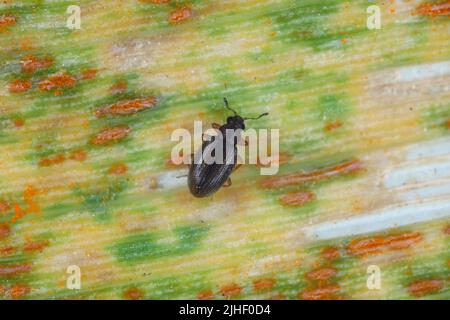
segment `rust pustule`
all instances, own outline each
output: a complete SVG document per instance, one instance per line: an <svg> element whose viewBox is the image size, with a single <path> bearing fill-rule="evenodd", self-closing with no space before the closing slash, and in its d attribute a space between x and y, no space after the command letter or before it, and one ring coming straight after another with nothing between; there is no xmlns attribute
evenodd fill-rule
<svg viewBox="0 0 450 320"><path fill-rule="evenodd" d="M330 132L340 128L343 126L342 122L338 121L334 121L332 122L328 122L325 126L325 128L324 128L326 132Z"/></svg>
<svg viewBox="0 0 450 320"><path fill-rule="evenodd" d="M337 270L335 268L331 267L325 267L317 269L308 272L305 276L310 280L323 281L327 280L333 277L337 274Z"/></svg>
<svg viewBox="0 0 450 320"><path fill-rule="evenodd" d="M119 80L111 86L109 90L114 94L118 93L122 93L125 92L128 86L126 81L122 80Z"/></svg>
<svg viewBox="0 0 450 320"><path fill-rule="evenodd" d="M221 287L220 289L220 293L225 297L228 298L232 298L240 295L242 290L242 289L239 285L235 283L231 283Z"/></svg>
<svg viewBox="0 0 450 320"><path fill-rule="evenodd" d="M6 246L8 247L4 247L0 248L0 256L6 256L10 255L15 252L15 248L11 246Z"/></svg>
<svg viewBox="0 0 450 320"><path fill-rule="evenodd" d="M272 289L276 282L276 280L272 278L261 278L253 281L253 289L255 292L259 292L268 291Z"/></svg>
<svg viewBox="0 0 450 320"><path fill-rule="evenodd" d="M210 300L214 298L214 294L213 291L208 289L209 290L204 290L198 293L197 295L197 299L200 300Z"/></svg>
<svg viewBox="0 0 450 320"><path fill-rule="evenodd" d="M30 54L23 56L20 60L22 64L22 73L32 74L41 69L44 69L49 67L54 64L53 63L53 59L51 57L47 56L41 59L31 54Z"/></svg>
<svg viewBox="0 0 450 320"><path fill-rule="evenodd" d="M87 157L87 153L83 150L76 150L72 152L69 159L81 162L85 161Z"/></svg>
<svg viewBox="0 0 450 320"><path fill-rule="evenodd" d="M191 8L187 7L182 7L170 13L169 18L169 23L173 24L177 24L193 18L193 13Z"/></svg>
<svg viewBox="0 0 450 320"><path fill-rule="evenodd" d="M334 166L328 167L321 169L308 172L293 173L283 176L270 178L262 181L260 185L264 188L279 188L287 186L298 185L320 181L322 180L344 175L363 172L364 168L362 162L358 160L351 160L339 164Z"/></svg>
<svg viewBox="0 0 450 320"><path fill-rule="evenodd" d="M24 248L23 248L25 252L40 252L46 247L49 245L49 241L47 240L41 240L39 241L28 241L24 244Z"/></svg>
<svg viewBox="0 0 450 320"><path fill-rule="evenodd" d="M93 79L97 76L98 70L96 69L86 69L82 71L81 72L81 79L84 80L89 80Z"/></svg>
<svg viewBox="0 0 450 320"><path fill-rule="evenodd" d="M146 98L137 98L137 99L121 101L114 104L110 105L100 108L95 111L95 116L100 117L107 115L128 115L133 114L138 112L155 106L158 102L156 97L148 97Z"/></svg>
<svg viewBox="0 0 450 320"><path fill-rule="evenodd" d="M49 157L42 159L39 161L39 165L43 167L47 167L63 163L66 159L64 154L58 154L51 157Z"/></svg>
<svg viewBox="0 0 450 320"><path fill-rule="evenodd" d="M437 292L442 289L444 285L444 281L440 280L419 280L413 282L408 286L408 290L411 295L415 297L419 297L427 295L433 293Z"/></svg>
<svg viewBox="0 0 450 320"><path fill-rule="evenodd" d="M126 173L128 169L127 165L123 163L119 163L111 166L108 171L108 174L113 175L122 175Z"/></svg>
<svg viewBox="0 0 450 320"><path fill-rule="evenodd" d="M16 285L12 285L8 291L9 291L9 295L10 295L12 299L19 299L27 295L31 290L27 285L19 284L14 284Z"/></svg>
<svg viewBox="0 0 450 320"><path fill-rule="evenodd" d="M444 124L445 128L450 129L450 119L448 119Z"/></svg>
<svg viewBox="0 0 450 320"><path fill-rule="evenodd" d="M347 248L349 253L356 255L364 255L377 254L389 251L404 249L408 248L415 244L423 239L423 237L420 233L416 232L411 232L397 235L382 237L373 237L369 238L357 239L351 241Z"/></svg>
<svg viewBox="0 0 450 320"><path fill-rule="evenodd" d="M450 16L450 1L444 1L446 2L436 3L424 3L420 4L417 8L417 13L421 15L430 16L434 17L437 16Z"/></svg>
<svg viewBox="0 0 450 320"><path fill-rule="evenodd" d="M30 80L26 80L18 79L11 82L10 81L9 88L9 92L12 93L22 93L27 91L31 89L32 85Z"/></svg>
<svg viewBox="0 0 450 320"><path fill-rule="evenodd" d="M116 142L126 137L131 132L131 128L125 125L121 125L123 126L118 126L104 129L97 134L91 141L92 144L97 145L103 145Z"/></svg>
<svg viewBox="0 0 450 320"><path fill-rule="evenodd" d="M338 285L328 285L330 286L326 286L312 289L308 289L299 294L299 298L306 300L326 300L333 299L338 292L339 292L340 288Z"/></svg>
<svg viewBox="0 0 450 320"><path fill-rule="evenodd" d="M39 82L38 86L40 91L49 91L70 88L76 85L76 79L70 75L66 73L61 73L61 74L50 76L46 79Z"/></svg>
<svg viewBox="0 0 450 320"><path fill-rule="evenodd" d="M31 264L27 263L26 263L21 264L5 265L0 265L0 277L5 277L16 276L23 273L29 272L31 269Z"/></svg>
<svg viewBox="0 0 450 320"><path fill-rule="evenodd" d="M143 291L137 288L132 287L132 288L127 289L123 294L124 298L130 300L140 300L144 298L144 294Z"/></svg>
<svg viewBox="0 0 450 320"><path fill-rule="evenodd" d="M16 25L17 21L16 17L12 15L0 15L0 32L4 32L5 31L4 28Z"/></svg>
<svg viewBox="0 0 450 320"><path fill-rule="evenodd" d="M327 260L330 261L332 261L339 258L340 257L340 253L338 248L334 247L326 247L321 250L321 256Z"/></svg>
<svg viewBox="0 0 450 320"><path fill-rule="evenodd" d="M25 120L21 118L16 118L18 119L14 119L13 123L15 127L20 128L18 127L22 127L25 123Z"/></svg>
<svg viewBox="0 0 450 320"><path fill-rule="evenodd" d="M0 224L0 240L5 238L9 236L10 232L10 227L6 225L2 224ZM9 203L7 208L2 209L2 213L3 213L8 209L10 208Z"/></svg>
<svg viewBox="0 0 450 320"><path fill-rule="evenodd" d="M281 203L288 206L301 206L316 199L316 197L314 193L310 191L294 191L288 193L280 198Z"/></svg>

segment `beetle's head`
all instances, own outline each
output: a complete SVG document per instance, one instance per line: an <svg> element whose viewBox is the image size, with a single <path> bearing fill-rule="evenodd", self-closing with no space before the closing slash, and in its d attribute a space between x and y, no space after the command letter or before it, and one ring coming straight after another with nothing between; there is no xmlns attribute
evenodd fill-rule
<svg viewBox="0 0 450 320"><path fill-rule="evenodd" d="M233 111L234 115L227 118L227 124L233 128L234 129L240 129L245 130L244 120L256 120L264 116L268 116L268 113L264 113L255 118L242 118L242 117L238 115L236 111L229 107L228 102L226 98L224 98L225 107L230 110Z"/></svg>
<svg viewBox="0 0 450 320"><path fill-rule="evenodd" d="M233 129L240 129L245 130L245 128L244 119L238 115L234 115L236 116L231 116L227 118L227 124L231 126L232 126Z"/></svg>

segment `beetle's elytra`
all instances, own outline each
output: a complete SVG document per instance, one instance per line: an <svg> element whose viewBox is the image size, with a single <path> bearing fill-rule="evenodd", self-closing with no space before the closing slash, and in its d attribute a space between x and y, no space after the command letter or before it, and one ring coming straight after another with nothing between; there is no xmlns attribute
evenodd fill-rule
<svg viewBox="0 0 450 320"><path fill-rule="evenodd" d="M268 113L264 113L255 118L243 118L237 114L234 110L229 107L227 99L224 98L225 107L230 110L235 114L227 118L227 122L223 125L213 124L213 128L219 130L222 135L223 139L217 139L213 136L210 141L204 141L201 148L195 153L195 158L200 160L191 164L188 175L188 186L192 195L196 197L206 197L211 195L218 191L223 186L227 183L227 186L231 185L230 175L239 166L236 166L237 158L237 139L233 138L230 142L226 137L226 130L232 130L245 129L244 121L250 119L259 119L260 117L268 115ZM203 154L205 149L213 147L218 143L222 144L223 158L222 163L212 163L208 164L203 161Z"/></svg>

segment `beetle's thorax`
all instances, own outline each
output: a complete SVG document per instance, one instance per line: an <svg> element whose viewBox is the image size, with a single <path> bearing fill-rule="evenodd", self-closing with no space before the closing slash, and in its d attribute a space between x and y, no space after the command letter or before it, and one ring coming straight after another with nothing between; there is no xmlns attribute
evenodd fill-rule
<svg viewBox="0 0 450 320"><path fill-rule="evenodd" d="M245 130L245 128L244 119L238 115L234 115L236 116L231 116L227 118L227 123L222 127L225 127L225 129L232 129L236 130L238 129Z"/></svg>

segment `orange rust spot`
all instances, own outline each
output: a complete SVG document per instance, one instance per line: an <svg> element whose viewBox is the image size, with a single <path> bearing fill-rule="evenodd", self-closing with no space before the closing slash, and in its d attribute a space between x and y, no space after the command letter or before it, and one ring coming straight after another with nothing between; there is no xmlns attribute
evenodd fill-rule
<svg viewBox="0 0 450 320"><path fill-rule="evenodd" d="M20 60L22 64L22 72L30 74L36 72L37 70L46 68L52 65L53 63L53 59L47 56L41 59L31 54L30 54L21 58Z"/></svg>
<svg viewBox="0 0 450 320"><path fill-rule="evenodd" d="M338 121L333 121L335 122L330 122L326 124L325 128L324 128L326 132L330 132L339 128L343 126L342 122Z"/></svg>
<svg viewBox="0 0 450 320"><path fill-rule="evenodd" d="M36 251L40 252L46 247L49 245L49 241L47 240L42 240L40 241L30 241L25 243L24 247L24 251L29 252L36 252Z"/></svg>
<svg viewBox="0 0 450 320"><path fill-rule="evenodd" d="M144 298L144 294L142 290L133 287L126 290L123 294L124 298L130 300L140 300Z"/></svg>
<svg viewBox="0 0 450 320"><path fill-rule="evenodd" d="M3 31L3 28L15 25L17 22L15 16L9 15L1 15L0 18L0 31Z"/></svg>
<svg viewBox="0 0 450 320"><path fill-rule="evenodd" d="M118 126L104 129L95 136L91 141L92 144L97 145L104 145L109 143L116 142L124 138L131 132L131 128L125 125L121 126Z"/></svg>
<svg viewBox="0 0 450 320"><path fill-rule="evenodd" d="M13 122L15 127L22 127L24 125L25 121L24 119L20 118L19 119L15 119Z"/></svg>
<svg viewBox="0 0 450 320"><path fill-rule="evenodd" d="M177 24L187 20L192 19L193 15L191 8L187 7L182 7L170 13L169 18L169 23L173 24Z"/></svg>
<svg viewBox="0 0 450 320"><path fill-rule="evenodd" d="M396 12L395 8L390 8L389 11L392 15L393 14Z"/></svg>
<svg viewBox="0 0 450 320"><path fill-rule="evenodd" d="M63 163L66 159L64 154L58 154L54 156L42 159L39 161L39 165L43 167L48 167L54 165Z"/></svg>
<svg viewBox="0 0 450 320"><path fill-rule="evenodd" d="M242 290L242 289L238 284L232 283L221 287L220 292L224 297L229 298L235 297L240 295Z"/></svg>
<svg viewBox="0 0 450 320"><path fill-rule="evenodd" d="M214 298L214 292L213 294L212 290L206 290L199 292L197 295L197 299L200 300L210 300Z"/></svg>
<svg viewBox="0 0 450 320"><path fill-rule="evenodd" d="M133 114L138 112L155 106L158 100L154 97L148 97L146 98L139 98L131 100L122 101L117 103L100 108L95 111L95 116L100 117L107 115L128 115Z"/></svg>
<svg viewBox="0 0 450 320"><path fill-rule="evenodd" d="M449 119L445 122L444 126L448 129L450 129L450 119Z"/></svg>
<svg viewBox="0 0 450 320"><path fill-rule="evenodd" d="M260 185L264 188L278 188L293 185L301 185L307 183L315 182L334 177L350 174L362 172L364 169L362 162L358 160L351 160L339 164L334 166L321 169L309 172L305 172L295 173L283 176L270 178L262 181Z"/></svg>
<svg viewBox="0 0 450 320"><path fill-rule="evenodd" d="M119 163L119 164L112 165L108 171L108 174L113 175L122 175L126 173L128 169L127 165L123 163Z"/></svg>
<svg viewBox="0 0 450 320"><path fill-rule="evenodd" d="M347 39L346 38L342 38L341 40L342 44L346 44L347 43Z"/></svg>
<svg viewBox="0 0 450 320"><path fill-rule="evenodd" d="M58 75L50 76L46 79L39 82L38 86L41 91L50 91L55 90L55 95L59 95L63 92L57 89L69 88L73 87L76 83L76 79L70 75L66 73L63 73Z"/></svg>
<svg viewBox="0 0 450 320"><path fill-rule="evenodd" d="M12 81L9 85L9 92L14 93L22 93L28 91L31 87L32 86L30 81L28 80L24 80L19 79Z"/></svg>
<svg viewBox="0 0 450 320"><path fill-rule="evenodd" d="M122 80L120 80L110 87L110 91L113 93L122 93L126 91L127 87L128 86L126 81Z"/></svg>
<svg viewBox="0 0 450 320"><path fill-rule="evenodd" d="M6 247L0 248L0 256L6 256L11 254L16 250L14 249L16 248L10 246Z"/></svg>
<svg viewBox="0 0 450 320"><path fill-rule="evenodd" d="M405 249L422 240L423 238L421 234L417 232L412 232L399 235L382 237L376 237L352 240L348 246L348 251L352 254L357 255L376 254L388 251L396 250Z"/></svg>
<svg viewBox="0 0 450 320"><path fill-rule="evenodd" d="M0 224L0 239L3 239L7 237L8 235L9 237L10 231L10 227L6 225L2 224Z"/></svg>
<svg viewBox="0 0 450 320"><path fill-rule="evenodd" d="M72 152L69 159L81 162L85 161L87 157L87 153L83 150L76 150Z"/></svg>
<svg viewBox="0 0 450 320"><path fill-rule="evenodd" d="M281 203L288 206L301 206L316 199L316 197L314 193L309 191L294 191L288 193L280 198Z"/></svg>
<svg viewBox="0 0 450 320"><path fill-rule="evenodd" d="M444 282L441 280L419 280L413 282L409 285L408 290L410 294L416 297L420 297L429 294L437 292L443 288Z"/></svg>
<svg viewBox="0 0 450 320"><path fill-rule="evenodd" d="M23 264L7 265L0 265L0 277L16 276L17 275L22 273L29 272L31 269L31 265L27 263Z"/></svg>
<svg viewBox="0 0 450 320"><path fill-rule="evenodd" d="M340 253L338 249L334 247L326 247L321 250L321 255L327 260L332 261L339 258L340 257Z"/></svg>
<svg viewBox="0 0 450 320"><path fill-rule="evenodd" d="M81 79L83 80L87 80L94 79L96 76L98 72L98 70L96 69L88 69L81 71Z"/></svg>
<svg viewBox="0 0 450 320"><path fill-rule="evenodd" d="M17 284L10 287L9 291L11 298L15 299L19 299L26 295L30 292L30 288L28 286L19 284Z"/></svg>
<svg viewBox="0 0 450 320"><path fill-rule="evenodd" d="M307 300L327 300L332 299L335 294L341 289L338 285L329 285L331 286L327 286L314 289L310 289L306 290L302 293L299 294L299 298Z"/></svg>
<svg viewBox="0 0 450 320"><path fill-rule="evenodd" d="M313 280L323 281L335 276L337 272L336 268L330 267L323 267L325 268L321 268L314 270L311 271L306 274L306 278Z"/></svg>
<svg viewBox="0 0 450 320"><path fill-rule="evenodd" d="M446 2L436 3L423 3L417 7L417 13L422 15L435 17L438 16L449 16L450 14L450 1L444 1Z"/></svg>
<svg viewBox="0 0 450 320"><path fill-rule="evenodd" d="M276 282L276 280L272 278L263 278L253 281L253 289L256 293L257 292L267 291L272 289Z"/></svg>
<svg viewBox="0 0 450 320"><path fill-rule="evenodd" d="M35 203L33 199L36 194L37 196L37 190L36 190L35 190L31 185L27 186L23 194L23 200L27 205L28 207L26 209L22 209L16 201L13 206L15 215L11 218L11 222L13 223L15 222L26 215L30 213L33 213L40 214L40 210L39 206Z"/></svg>

